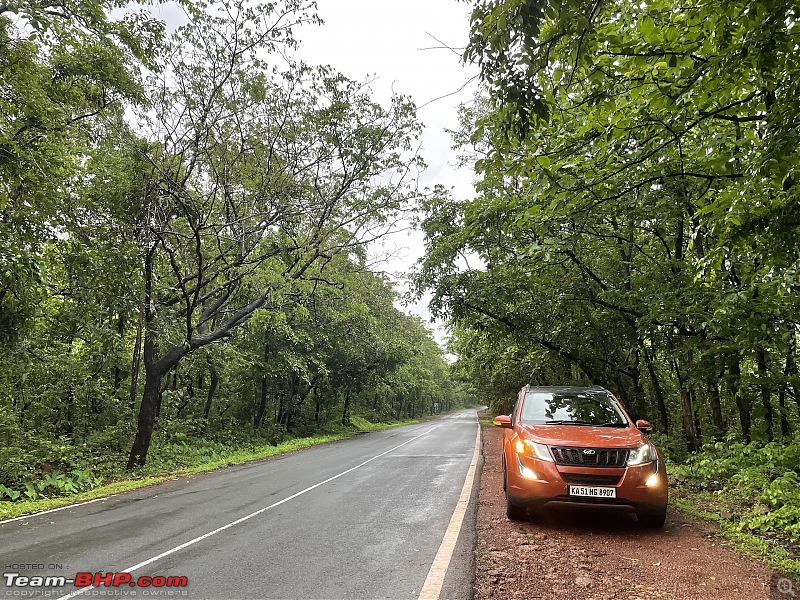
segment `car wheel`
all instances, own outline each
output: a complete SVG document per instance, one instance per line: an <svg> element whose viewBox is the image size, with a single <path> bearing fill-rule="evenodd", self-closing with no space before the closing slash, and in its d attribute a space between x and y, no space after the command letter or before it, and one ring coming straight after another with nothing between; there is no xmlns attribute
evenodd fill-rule
<svg viewBox="0 0 800 600"><path fill-rule="evenodd" d="M667 511L665 506L664 508L652 511L642 511L637 513L638 521L643 527L652 528L662 528L665 522Z"/></svg>
<svg viewBox="0 0 800 600"><path fill-rule="evenodd" d="M512 502L506 493L506 513L508 518L515 521L521 521L527 519L527 511L526 507L518 505Z"/></svg>
<svg viewBox="0 0 800 600"><path fill-rule="evenodd" d="M509 494L508 487L507 476L504 476L504 483L506 502L506 514L509 519L516 521L521 521L526 519L527 515L527 510L525 506L520 506L512 501Z"/></svg>

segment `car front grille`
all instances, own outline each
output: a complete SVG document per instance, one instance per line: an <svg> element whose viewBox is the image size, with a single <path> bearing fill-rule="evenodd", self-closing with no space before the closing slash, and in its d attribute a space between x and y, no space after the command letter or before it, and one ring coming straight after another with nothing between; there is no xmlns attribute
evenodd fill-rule
<svg viewBox="0 0 800 600"><path fill-rule="evenodd" d="M629 451L628 449L606 449L575 447L570 447L550 446L551 453L556 463L562 465L600 467L612 467L617 468L625 466L627 462Z"/></svg>
<svg viewBox="0 0 800 600"><path fill-rule="evenodd" d="M589 475L570 473L560 473L561 476L565 483L584 485L603 485L616 486L619 482L621 478L620 476L607 475Z"/></svg>

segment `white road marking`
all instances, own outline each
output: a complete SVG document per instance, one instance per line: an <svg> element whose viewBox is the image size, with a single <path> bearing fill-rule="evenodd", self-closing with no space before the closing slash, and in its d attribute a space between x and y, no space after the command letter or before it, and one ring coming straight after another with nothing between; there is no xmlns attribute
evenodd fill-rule
<svg viewBox="0 0 800 600"><path fill-rule="evenodd" d="M103 497L92 500L48 510L25 515L1 521L0 520L0 525L7 523L13 522L18 520L34 518L43 515L64 510L78 507L101 501L107 500L109 497Z"/></svg>
<svg viewBox="0 0 800 600"><path fill-rule="evenodd" d="M130 573L210 537L294 499L325 484L337 479L378 459L424 436L440 426L436 425L428 430L392 448L340 473L300 491L290 496L216 529L130 567L121 572ZM95 586L87 586L60 598L66 600L83 594L95 588Z"/></svg>
<svg viewBox="0 0 800 600"><path fill-rule="evenodd" d="M480 454L480 444L481 432L479 423L473 457L460 496L444 536L417 600L438 600L453 554L466 512L470 498Z"/></svg>

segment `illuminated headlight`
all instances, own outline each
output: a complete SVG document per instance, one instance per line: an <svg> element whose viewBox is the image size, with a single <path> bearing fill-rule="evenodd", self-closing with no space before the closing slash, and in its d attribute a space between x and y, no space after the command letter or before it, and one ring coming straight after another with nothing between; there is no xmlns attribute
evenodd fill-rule
<svg viewBox="0 0 800 600"><path fill-rule="evenodd" d="M538 478L535 472L521 463L519 456L517 456L518 471L521 476L525 478L534 480L538 479Z"/></svg>
<svg viewBox="0 0 800 600"><path fill-rule="evenodd" d="M639 447L631 450L630 451L627 463L628 466L640 465L657 460L657 453L655 448L651 443L646 443Z"/></svg>
<svg viewBox="0 0 800 600"><path fill-rule="evenodd" d="M645 482L645 486L650 487L656 486L659 482L659 473L655 471Z"/></svg>
<svg viewBox="0 0 800 600"><path fill-rule="evenodd" d="M553 462L553 459L546 445L528 441L517 440L515 447L517 453L521 455L528 455L544 461Z"/></svg>

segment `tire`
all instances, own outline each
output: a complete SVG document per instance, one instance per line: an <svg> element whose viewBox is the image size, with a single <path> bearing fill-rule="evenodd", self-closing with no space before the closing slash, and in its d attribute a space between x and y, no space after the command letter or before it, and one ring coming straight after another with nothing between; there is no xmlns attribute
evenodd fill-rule
<svg viewBox="0 0 800 600"><path fill-rule="evenodd" d="M656 529L663 528L666 519L667 511L666 506L662 509L646 511L637 512L637 517L640 525L644 527Z"/></svg>
<svg viewBox="0 0 800 600"><path fill-rule="evenodd" d="M504 486L506 502L506 514L509 519L515 521L524 521L527 517L527 510L525 506L521 506L513 502L510 497L508 487L507 476L504 470Z"/></svg>
<svg viewBox="0 0 800 600"><path fill-rule="evenodd" d="M518 505L514 503L509 499L508 494L506 494L506 514L509 519L515 521L522 521L527 519L527 509L523 506Z"/></svg>

